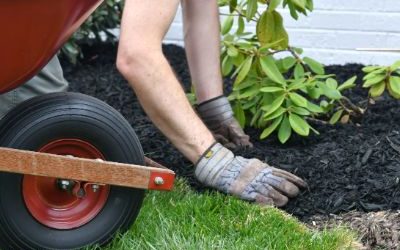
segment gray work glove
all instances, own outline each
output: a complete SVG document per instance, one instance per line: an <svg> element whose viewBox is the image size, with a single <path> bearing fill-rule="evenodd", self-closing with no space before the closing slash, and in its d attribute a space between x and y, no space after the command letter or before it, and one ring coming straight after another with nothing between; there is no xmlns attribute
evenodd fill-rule
<svg viewBox="0 0 400 250"><path fill-rule="evenodd" d="M230 148L234 148L237 146L246 146L251 147L254 146L250 143L249 136L245 134L243 130L240 126L238 122L235 118L231 107L229 102L225 96L221 96L199 104L197 107L197 111L200 117L206 125L211 131L217 141Z"/></svg>
<svg viewBox="0 0 400 250"><path fill-rule="evenodd" d="M265 163L257 159L247 159L239 156L235 156L231 151L220 144L216 142L211 148L206 151L196 165L195 174L196 178L203 184L221 191L225 193L234 195L244 200L255 202L264 205L274 205L278 207L285 206L289 199L297 196L299 192L299 188L304 188L308 185L302 179L288 172L272 167Z"/></svg>

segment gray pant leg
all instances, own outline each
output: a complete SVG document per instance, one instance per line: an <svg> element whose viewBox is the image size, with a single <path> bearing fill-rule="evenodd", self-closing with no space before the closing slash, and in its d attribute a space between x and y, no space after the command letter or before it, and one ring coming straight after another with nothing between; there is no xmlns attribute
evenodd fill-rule
<svg viewBox="0 0 400 250"><path fill-rule="evenodd" d="M42 70L39 74L21 86L16 89L1 95L0 96L0 120L10 110L15 107L20 103L24 101L33 97L49 93L66 91L68 87L68 82L64 78L62 69L59 61L56 55Z"/></svg>

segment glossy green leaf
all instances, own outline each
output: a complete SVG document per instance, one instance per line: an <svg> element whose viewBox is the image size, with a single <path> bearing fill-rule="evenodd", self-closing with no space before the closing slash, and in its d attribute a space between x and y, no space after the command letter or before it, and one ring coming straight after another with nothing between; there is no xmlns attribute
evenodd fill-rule
<svg viewBox="0 0 400 250"><path fill-rule="evenodd" d="M298 19L298 15L296 10L296 6L291 2L293 1L289 1L288 3L289 11L290 9L290 14L292 17L293 18L296 20Z"/></svg>
<svg viewBox="0 0 400 250"><path fill-rule="evenodd" d="M222 72L223 76L227 76L228 75L232 72L233 68L233 64L232 61L229 56L225 56L225 57L222 62Z"/></svg>
<svg viewBox="0 0 400 250"><path fill-rule="evenodd" d="M245 29L245 27L244 18L241 16L239 16L238 19L238 27L236 33L238 35L242 35Z"/></svg>
<svg viewBox="0 0 400 250"><path fill-rule="evenodd" d="M291 0L291 3L292 1L295 5L296 6L301 9L303 10L305 9L306 1L304 0Z"/></svg>
<svg viewBox="0 0 400 250"><path fill-rule="evenodd" d="M298 79L303 78L305 73L304 68L301 63L297 63L294 70L294 75L295 79Z"/></svg>
<svg viewBox="0 0 400 250"><path fill-rule="evenodd" d="M313 72L319 75L324 75L325 73L324 66L320 63L311 58L307 57L305 57L304 56L303 61L307 63L307 64Z"/></svg>
<svg viewBox="0 0 400 250"><path fill-rule="evenodd" d="M254 126L260 118L262 114L262 110L260 109L259 108L253 116L250 122L250 126Z"/></svg>
<svg viewBox="0 0 400 250"><path fill-rule="evenodd" d="M374 72L370 73L369 73L363 77L363 81L366 81L377 76L379 74L375 74Z"/></svg>
<svg viewBox="0 0 400 250"><path fill-rule="evenodd" d="M264 130L260 136L260 139L263 139L267 137L274 131L275 131L277 127L278 127L281 122L283 117L281 116L277 118L276 118L270 126L265 129Z"/></svg>
<svg viewBox="0 0 400 250"><path fill-rule="evenodd" d="M262 97L262 101L261 102L263 106L267 106L271 105L276 98L276 94L272 93L263 93Z"/></svg>
<svg viewBox="0 0 400 250"><path fill-rule="evenodd" d="M319 106L311 102L308 102L307 105L307 109L312 112L315 113L322 113L324 112L322 108Z"/></svg>
<svg viewBox="0 0 400 250"><path fill-rule="evenodd" d="M330 88L331 89L337 89L338 85L337 81L336 80L332 78L328 78L326 81L326 86Z"/></svg>
<svg viewBox="0 0 400 250"><path fill-rule="evenodd" d="M321 89L320 89L316 87L309 87L305 90L307 90L307 93L311 98L316 99L320 98L320 97L322 93Z"/></svg>
<svg viewBox="0 0 400 250"><path fill-rule="evenodd" d="M367 80L363 85L364 88L368 88L368 87L372 86L381 82L386 79L386 74L378 74L380 75L376 75L372 78Z"/></svg>
<svg viewBox="0 0 400 250"><path fill-rule="evenodd" d="M256 106L258 102L259 98L253 98L250 100L248 100L243 104L242 105L243 110L247 110L252 108Z"/></svg>
<svg viewBox="0 0 400 250"><path fill-rule="evenodd" d="M259 90L262 92L270 93L283 91L285 90L281 87L264 87Z"/></svg>
<svg viewBox="0 0 400 250"><path fill-rule="evenodd" d="M262 53L269 53L269 51L270 49L275 47L279 45L282 41L283 40L279 40L269 43L264 44L260 47L259 52Z"/></svg>
<svg viewBox="0 0 400 250"><path fill-rule="evenodd" d="M238 92L232 92L232 93L228 95L227 99L229 100L227 101L233 101L239 99L237 98Z"/></svg>
<svg viewBox="0 0 400 250"><path fill-rule="evenodd" d="M390 79L389 83L390 85L391 90L395 93L395 94L400 95L400 77L395 76L391 76Z"/></svg>
<svg viewBox="0 0 400 250"><path fill-rule="evenodd" d="M292 57L285 57L282 61L283 65L286 71L287 70L291 68L295 65L296 61L296 59Z"/></svg>
<svg viewBox="0 0 400 250"><path fill-rule="evenodd" d="M307 103L308 103L307 99L300 95L296 93L292 92L293 93L289 93L289 97L292 102L293 100L293 103L301 107L307 107Z"/></svg>
<svg viewBox="0 0 400 250"><path fill-rule="evenodd" d="M371 87L369 91L369 94L374 98L378 97L382 95L385 89L385 82L381 82L381 83L376 84Z"/></svg>
<svg viewBox="0 0 400 250"><path fill-rule="evenodd" d="M393 91L392 86L391 88L392 84L389 83L387 86L388 91L391 96L397 99L400 99L400 94L397 93Z"/></svg>
<svg viewBox="0 0 400 250"><path fill-rule="evenodd" d="M314 9L314 5L313 0L306 0L306 8L311 11L315 10Z"/></svg>
<svg viewBox="0 0 400 250"><path fill-rule="evenodd" d="M233 87L233 90L236 91L242 90L246 88L250 87L257 84L257 80L249 78L247 79L245 79L247 80L243 82L239 85Z"/></svg>
<svg viewBox="0 0 400 250"><path fill-rule="evenodd" d="M243 54L239 53L238 54L238 55L234 57L232 57L233 64L238 67L238 66L242 65L246 58Z"/></svg>
<svg viewBox="0 0 400 250"><path fill-rule="evenodd" d="M311 114L310 111L307 110L307 109L300 107L298 107L294 106L290 108L292 112L293 112L299 115L303 116L307 116Z"/></svg>
<svg viewBox="0 0 400 250"><path fill-rule="evenodd" d="M262 46L266 44L270 44L280 41L270 48L277 49L284 49L288 47L288 42L289 40L288 35L283 25L283 21L282 17L279 13L275 11L270 12L266 11L268 12L264 12L257 23L256 32L258 39Z"/></svg>
<svg viewBox="0 0 400 250"><path fill-rule="evenodd" d="M357 85L354 84L357 78L357 76L355 76L349 79L338 87L337 89L340 91L341 91L352 88Z"/></svg>
<svg viewBox="0 0 400 250"><path fill-rule="evenodd" d="M247 21L250 21L255 15L257 11L258 7L258 1L256 0L248 0L247 2L246 17Z"/></svg>
<svg viewBox="0 0 400 250"><path fill-rule="evenodd" d="M234 84L235 86L239 84L245 79L251 68L252 63L253 59L253 57L248 57L245 61L239 72L237 77L236 78Z"/></svg>
<svg viewBox="0 0 400 250"><path fill-rule="evenodd" d="M285 99L285 95L281 95L281 96L275 98L271 105L265 106L262 107L263 110L266 111L265 117L277 110L283 103Z"/></svg>
<svg viewBox="0 0 400 250"><path fill-rule="evenodd" d="M271 80L277 83L284 85L286 84L283 76L276 65L274 60L272 56L265 56L260 58L260 64L263 71Z"/></svg>
<svg viewBox="0 0 400 250"><path fill-rule="evenodd" d="M283 144L287 142L287 141L290 137L292 132L292 129L289 120L288 116L285 115L279 129L278 133L278 137L279 141Z"/></svg>
<svg viewBox="0 0 400 250"><path fill-rule="evenodd" d="M232 16L228 16L224 21L222 25L221 30L222 35L224 35L228 33L231 29L233 25L234 19L234 17Z"/></svg>
<svg viewBox="0 0 400 250"><path fill-rule="evenodd" d="M381 68L381 66L365 66L367 67L363 67L362 70L363 72L368 73L369 73L376 70Z"/></svg>
<svg viewBox="0 0 400 250"><path fill-rule="evenodd" d="M269 2L268 9L269 12L273 11L281 4L282 0L272 0Z"/></svg>
<svg viewBox="0 0 400 250"><path fill-rule="evenodd" d="M283 23L283 19L280 13L276 11L274 11L273 14L274 14L275 24L275 37L274 41L281 41L279 44L279 46L276 46L275 49L287 49L289 45L289 37L287 32L285 28Z"/></svg>
<svg viewBox="0 0 400 250"><path fill-rule="evenodd" d="M400 68L400 60L397 61L390 66L390 70L393 71L398 70L396 69Z"/></svg>
<svg viewBox="0 0 400 250"><path fill-rule="evenodd" d="M333 125L337 123L341 117L343 113L343 109L339 109L341 110L336 111L329 121L330 124Z"/></svg>
<svg viewBox="0 0 400 250"><path fill-rule="evenodd" d="M279 107L277 110L270 114L266 116L264 114L264 120L268 121L271 120L272 120L280 116L286 112L288 111L285 108Z"/></svg>
<svg viewBox="0 0 400 250"><path fill-rule="evenodd" d="M305 80L304 78L302 79L297 79L288 86L288 90L295 90L305 87L306 83L305 84Z"/></svg>
<svg viewBox="0 0 400 250"><path fill-rule="evenodd" d="M236 39L235 38L233 35L229 34L228 34L224 36L223 39L224 42L232 42Z"/></svg>
<svg viewBox="0 0 400 250"><path fill-rule="evenodd" d="M291 113L289 116L289 121L291 126L296 133L302 136L307 136L309 135L310 127L308 123L301 117L295 114Z"/></svg>
<svg viewBox="0 0 400 250"><path fill-rule="evenodd" d="M342 96L340 92L338 90L329 88L326 84L322 82L318 82L317 84L320 89L321 89L323 94L329 98L334 100L338 100L342 98Z"/></svg>
<svg viewBox="0 0 400 250"><path fill-rule="evenodd" d="M377 76L378 75L382 75L382 74L386 75L387 73L387 68L382 68L378 69L370 73L366 74L363 78L364 81L368 80Z"/></svg>
<svg viewBox="0 0 400 250"><path fill-rule="evenodd" d="M246 120L245 114L244 111L241 106L239 102L238 101L235 105L233 110L236 118L242 128L245 126Z"/></svg>
<svg viewBox="0 0 400 250"><path fill-rule="evenodd" d="M326 100L322 100L320 103L320 105L322 108L326 108L330 105L329 104Z"/></svg>
<svg viewBox="0 0 400 250"><path fill-rule="evenodd" d="M238 2L237 4L237 0L229 0L229 5L230 13L234 12L235 8L236 9Z"/></svg>
<svg viewBox="0 0 400 250"><path fill-rule="evenodd" d="M227 50L228 55L231 57L237 57L239 53L239 51L233 46L229 46Z"/></svg>
<svg viewBox="0 0 400 250"><path fill-rule="evenodd" d="M251 88L247 89L246 90L241 92L239 95L239 99L242 99L256 96L259 92L259 90L256 86L255 88Z"/></svg>

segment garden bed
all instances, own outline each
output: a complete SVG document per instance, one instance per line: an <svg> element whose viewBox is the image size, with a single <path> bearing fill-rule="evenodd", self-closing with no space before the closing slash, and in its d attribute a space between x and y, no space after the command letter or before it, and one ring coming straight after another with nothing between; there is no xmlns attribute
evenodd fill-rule
<svg viewBox="0 0 400 250"><path fill-rule="evenodd" d="M328 126L312 124L322 134L319 136L313 135L308 138L293 137L287 144L281 145L275 136L263 141L258 140L260 132L254 129L246 129L256 147L239 152L244 156L249 157L257 157L298 175L309 182L309 189L304 191L299 197L289 202L285 210L311 226L320 228L345 223L359 232L365 246L372 248L399 249L400 213L400 103L385 96L375 104L371 105L362 120L355 124ZM110 45L85 48L85 57L76 67L62 60L66 78L70 81L72 91L84 93L98 98L108 103L122 113L134 127L141 141L146 154L177 172L178 176L185 177L194 188L200 191L205 189L194 180L191 164L180 155L151 123L145 115L133 93L124 79L118 73L115 67L116 48ZM174 68L177 75L187 90L190 83L188 69L183 49L178 46L164 46L164 51ZM327 66L327 72L337 74L339 81L343 81L354 75L361 75L362 64L361 65ZM353 102L365 104L367 92L358 85L354 90L345 93Z"/></svg>

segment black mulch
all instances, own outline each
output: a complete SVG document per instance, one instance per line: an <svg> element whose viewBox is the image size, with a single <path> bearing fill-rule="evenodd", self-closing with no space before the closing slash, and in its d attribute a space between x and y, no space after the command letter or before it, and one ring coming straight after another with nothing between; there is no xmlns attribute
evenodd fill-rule
<svg viewBox="0 0 400 250"><path fill-rule="evenodd" d="M255 145L254 149L245 150L240 152L243 156L260 158L271 164L292 172L307 180L310 188L304 191L300 196L289 203L285 210L306 222L312 216L344 213L350 211L368 212L382 210L400 210L400 112L399 101L385 97L369 108L362 120L357 124L331 126L313 125L322 135L303 138L296 136L285 145L281 145L275 137L262 141L257 140L260 132L254 129L246 129ZM70 81L72 91L84 93L98 98L106 102L122 113L134 127L142 143L144 150L149 156L176 171L179 176L186 177L197 190L203 189L193 178L191 164L178 153L156 129L145 115L133 93L126 82L118 73L115 66L116 49L108 44L85 49L85 57L76 67L62 60L66 78ZM184 51L180 47L169 45L164 47L164 52L186 90L190 84L190 78ZM350 64L343 66L327 66L327 72L337 74L339 82L358 74L362 78L361 65ZM345 93L353 102L365 105L367 92L359 86L355 90Z"/></svg>

